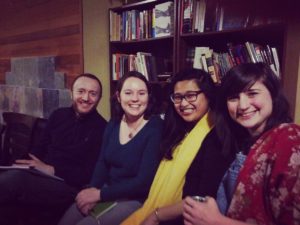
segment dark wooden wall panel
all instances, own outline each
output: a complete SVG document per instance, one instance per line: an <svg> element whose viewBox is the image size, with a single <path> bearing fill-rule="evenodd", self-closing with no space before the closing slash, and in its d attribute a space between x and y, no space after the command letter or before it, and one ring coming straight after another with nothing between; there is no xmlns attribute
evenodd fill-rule
<svg viewBox="0 0 300 225"><path fill-rule="evenodd" d="M57 71L65 72L67 77L67 84L71 83L75 75L83 72L82 25L82 19L81 0L12 0L8 1L0 1L0 83L4 83L5 72L10 71L10 57L41 56L56 56L56 63Z"/></svg>

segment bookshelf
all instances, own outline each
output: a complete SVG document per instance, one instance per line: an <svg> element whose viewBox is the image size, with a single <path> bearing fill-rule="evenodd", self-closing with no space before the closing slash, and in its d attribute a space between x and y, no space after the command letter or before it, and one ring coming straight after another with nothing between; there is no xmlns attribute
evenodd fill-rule
<svg viewBox="0 0 300 225"><path fill-rule="evenodd" d="M110 78L111 82L111 95L114 94L115 88L117 81L126 71L134 69L144 74L149 80L158 99L162 101L164 97L161 97L161 89L166 83L167 78L171 76L175 73L176 51L176 43L175 41L177 25L176 27L177 19L176 15L177 11L177 5L176 0L145 0L109 9L110 23L110 39L109 43L110 53L110 67L111 73Z"/></svg>
<svg viewBox="0 0 300 225"><path fill-rule="evenodd" d="M264 47L268 46L276 49L280 66L281 77L284 89L291 96L295 99L295 88L291 91L289 79L297 81L297 75L290 74L286 75L289 70L290 60L287 60L288 51L292 50L287 40L291 35L295 39L297 35L293 35L296 31L290 32L289 18L290 10L281 2L275 2L270 0L262 1L256 0L248 1L220 0L173 0L174 6L173 17L173 34L163 37L149 37L140 39L126 40L116 40L110 41L110 60L111 71L113 68L112 55L119 52L126 54L135 54L138 52L149 52L154 56L160 59L164 62L164 66L159 68L158 74L169 74L173 75L180 70L193 66L194 54L191 50L197 47L208 47L218 53L228 53L228 46L229 42L232 46L243 45L247 42L255 44ZM204 14L197 19L198 28L182 29L187 23L187 14L185 10L186 5L191 4L199 4L202 1L206 2L206 10ZM146 0L116 8L109 9L112 12L121 14L125 11L132 10L145 10L153 8L158 4L168 2L167 0ZM167 82L163 80L150 81L153 85L159 88L164 86ZM197 15L202 9L195 10L195 7L190 9L193 16ZM114 90L115 82L111 73L111 94ZM158 95L162 101L166 96L159 96L163 92L159 92ZM291 102L292 108L292 114L295 107L295 102ZM196 22L192 18L191 27L195 26ZM219 24L222 17L222 25ZM219 14L223 9L223 14ZM204 20L201 25L201 19Z"/></svg>
<svg viewBox="0 0 300 225"><path fill-rule="evenodd" d="M286 30L286 26L284 18L284 13L280 12L280 6L276 3L269 1L262 2L257 0L249 1L219 0L179 0L179 12L180 18L178 24L177 55L176 71L189 67L194 67L204 69L211 73L212 77L216 82L220 82L221 77L233 66L245 62L265 62L280 76L282 76L280 65L282 65ZM202 48L207 46L207 49Z"/></svg>
<svg viewBox="0 0 300 225"><path fill-rule="evenodd" d="M260 45L258 51L266 50L267 45L271 48L276 48L279 58L280 65L282 65L283 45L285 37L285 31L286 29L284 23L275 23L277 24L263 25L240 29L234 29L223 31L214 31L202 33L181 34L178 40L178 56L177 70L179 70L193 66L195 58L195 47L208 47L218 54L226 54L233 62L229 67L235 64L246 62L253 62L246 47L245 43L250 43L256 45ZM241 52L234 51L234 56L230 56L229 49L229 45L233 45L233 49L242 46L240 50ZM240 57L243 52L247 56ZM242 60L236 60L236 59L242 58Z"/></svg>

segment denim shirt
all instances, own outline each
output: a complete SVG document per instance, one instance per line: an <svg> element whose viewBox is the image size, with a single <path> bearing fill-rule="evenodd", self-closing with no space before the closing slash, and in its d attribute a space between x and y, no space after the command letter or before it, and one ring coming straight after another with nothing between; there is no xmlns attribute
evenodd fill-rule
<svg viewBox="0 0 300 225"><path fill-rule="evenodd" d="M236 154L236 157L223 177L217 192L217 203L220 210L222 214L226 214L234 192L238 175L241 168L247 156L245 155L241 152L240 152Z"/></svg>

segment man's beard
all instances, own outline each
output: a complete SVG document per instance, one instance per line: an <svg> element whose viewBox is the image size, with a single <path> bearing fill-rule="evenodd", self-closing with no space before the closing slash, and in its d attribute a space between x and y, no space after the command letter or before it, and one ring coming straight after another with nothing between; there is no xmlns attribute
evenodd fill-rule
<svg viewBox="0 0 300 225"><path fill-rule="evenodd" d="M80 112L76 103L73 103L72 106L75 112L78 117L83 117L91 113L96 110L97 104L94 105L89 111L85 112Z"/></svg>

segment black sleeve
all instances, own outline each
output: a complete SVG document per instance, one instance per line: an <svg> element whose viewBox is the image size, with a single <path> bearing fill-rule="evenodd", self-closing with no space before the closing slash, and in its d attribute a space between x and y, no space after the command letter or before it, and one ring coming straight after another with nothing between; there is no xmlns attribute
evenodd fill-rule
<svg viewBox="0 0 300 225"><path fill-rule="evenodd" d="M49 146L49 145L51 142L51 131L53 124L56 119L56 117L57 111L54 111L50 116L44 129L41 130L42 134L39 136L41 136L38 142L37 142L32 146L31 147L31 153L41 160L43 161L48 152L48 148L45 146Z"/></svg>

